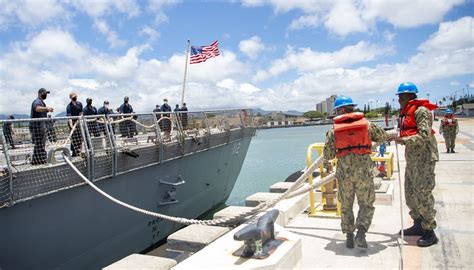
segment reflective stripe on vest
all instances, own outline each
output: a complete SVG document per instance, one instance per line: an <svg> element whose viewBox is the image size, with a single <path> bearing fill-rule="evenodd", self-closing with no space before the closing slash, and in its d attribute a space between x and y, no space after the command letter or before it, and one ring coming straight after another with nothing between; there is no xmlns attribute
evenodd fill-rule
<svg viewBox="0 0 474 270"><path fill-rule="evenodd" d="M351 153L362 155L371 153L372 142L369 136L368 130L369 126L369 122L364 118L362 113L347 113L334 118L334 127L336 150L336 156L339 157L344 156Z"/></svg>
<svg viewBox="0 0 474 270"><path fill-rule="evenodd" d="M455 120L454 116L449 116L451 117L444 116L443 122L444 120L444 125L446 125L450 127L454 127L455 125L456 118Z"/></svg>

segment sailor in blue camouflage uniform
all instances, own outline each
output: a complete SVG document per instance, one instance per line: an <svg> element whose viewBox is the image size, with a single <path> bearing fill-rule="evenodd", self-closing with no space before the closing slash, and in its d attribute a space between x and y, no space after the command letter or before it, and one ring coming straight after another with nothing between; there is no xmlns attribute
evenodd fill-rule
<svg viewBox="0 0 474 270"><path fill-rule="evenodd" d="M410 211L409 213L414 221L414 226L404 230L404 235L409 236L422 236L417 241L417 245L421 247L427 247L437 243L438 239L434 231L437 226L435 219L436 211L434 208L435 200L432 192L435 186L435 165L439 158L437 144L432 128L433 118L431 111L437 108L436 104L432 104L426 99L417 99L418 88L411 82L401 83L398 89L399 102L401 110L399 123L400 137L395 141L405 146L405 157L406 161L405 180L405 193L406 203Z"/></svg>
<svg viewBox="0 0 474 270"><path fill-rule="evenodd" d="M447 153L455 153L455 143L456 137L459 131L459 128L458 121L455 117L452 110L448 108L445 112L445 116L444 116L443 120L441 120L440 126L439 133L442 134L445 140L446 150L447 148Z"/></svg>
<svg viewBox="0 0 474 270"><path fill-rule="evenodd" d="M355 105L351 98L346 96L337 96L334 109L337 115L334 119L334 127L327 132L324 150L324 160L330 160L336 157L338 158L336 171L336 175L338 186L338 199L341 204L341 226L342 232L346 234L346 245L349 249L354 247L354 232L356 228L358 229L355 239L357 246L363 248L368 248L366 240L366 233L370 226L374 213L375 209L373 205L375 200L374 182L373 180L375 169L375 165L370 156L372 147L372 141L381 143L389 137L382 128L368 121L364 118L363 113L353 113ZM355 196L357 196L359 206L359 210L355 224L354 222L353 205Z"/></svg>

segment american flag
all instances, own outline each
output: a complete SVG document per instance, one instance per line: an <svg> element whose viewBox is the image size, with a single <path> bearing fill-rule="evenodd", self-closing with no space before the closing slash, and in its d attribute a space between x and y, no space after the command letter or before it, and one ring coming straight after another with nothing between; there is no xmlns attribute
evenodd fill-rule
<svg viewBox="0 0 474 270"><path fill-rule="evenodd" d="M218 47L218 42L216 39L211 45L207 46L191 46L191 51L190 64L195 64L203 62L210 58L215 57L220 55Z"/></svg>

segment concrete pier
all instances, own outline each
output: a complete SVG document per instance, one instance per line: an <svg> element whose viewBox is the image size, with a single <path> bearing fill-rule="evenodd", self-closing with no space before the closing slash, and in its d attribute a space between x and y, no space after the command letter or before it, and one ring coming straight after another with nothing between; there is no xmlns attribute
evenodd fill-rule
<svg viewBox="0 0 474 270"><path fill-rule="evenodd" d="M420 237L407 237L403 240L404 248L401 254L401 240L398 232L402 226L400 216L402 211L405 228L413 225L403 198L400 203L400 180L403 188L405 167L404 146L399 146L400 171L395 167L393 179L381 181L373 220L367 235L368 249L348 249L345 245L345 236L340 229L340 219L309 217L304 211L309 205L308 194L280 202L274 207L280 211L276 226L277 236L289 238L292 245L279 248L266 260L243 259L229 255L242 244L232 239L233 233L240 230L241 226L225 234L180 263L171 269L343 269L352 268L375 269L400 269L403 260L403 269L474 269L474 207L474 119L460 119L460 132L456 141L456 154L446 154L442 136L437 135L440 159L436 166L436 186L433 192L435 198L436 218L438 227L435 231L439 239L439 244L426 248L416 247L416 240ZM261 201L277 198L279 193L259 193L250 197L248 207L231 207L216 214L215 218L238 214ZM273 187L273 192L283 192L288 187L280 184ZM387 150L396 153L393 143ZM353 213L357 214L358 208L355 202ZM433 129L439 130L438 122ZM389 194L383 197L379 194Z"/></svg>
<svg viewBox="0 0 474 270"><path fill-rule="evenodd" d="M474 119L460 119L460 132L457 139L456 148L457 153L447 154L445 150L443 137L437 134L440 159L436 166L436 186L433 193L435 198L436 218L439 227L435 230L440 242L436 245L426 248L420 248L416 246L417 237L405 237L404 246L404 269L474 269L474 254L474 210L473 206L474 190ZM325 269L329 268L338 269L354 268L375 269L397 269L400 265L400 239L398 233L400 229L400 192L398 180L398 172L395 167L395 173L393 182L393 205L375 205L375 212L372 224L367 235L369 250L349 249L345 248L345 236L340 230L340 220L313 218L309 218L305 215L301 214L292 219L285 228L296 234L302 236L303 256L295 269ZM402 185L404 180L405 162L403 145L399 150ZM408 214L408 209L403 198L404 227L412 226L412 221ZM395 153L395 145L388 148ZM440 129L437 122L434 130ZM357 213L356 205L353 213Z"/></svg>

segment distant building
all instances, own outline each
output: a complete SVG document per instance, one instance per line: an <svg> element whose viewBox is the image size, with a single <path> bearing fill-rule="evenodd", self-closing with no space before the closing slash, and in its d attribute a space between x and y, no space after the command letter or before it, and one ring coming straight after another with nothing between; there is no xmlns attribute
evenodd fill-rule
<svg viewBox="0 0 474 270"><path fill-rule="evenodd" d="M326 111L328 116L334 114L334 104L337 96L335 95L331 95L330 97L326 99Z"/></svg>
<svg viewBox="0 0 474 270"><path fill-rule="evenodd" d="M316 111L317 111L323 114L326 113L327 113L327 107L326 102L324 99L323 101L317 104L316 107Z"/></svg>
<svg viewBox="0 0 474 270"><path fill-rule="evenodd" d="M302 114L287 112L283 112L279 111L281 112L272 112L270 115L271 119L274 120L281 120L289 118L297 118L302 116Z"/></svg>
<svg viewBox="0 0 474 270"><path fill-rule="evenodd" d="M468 104L464 104L457 106L456 112L462 115L467 116L474 116L474 103L466 103Z"/></svg>
<svg viewBox="0 0 474 270"><path fill-rule="evenodd" d="M268 121L266 124L267 127L271 127L284 126L290 126L294 124L294 122L292 121Z"/></svg>

